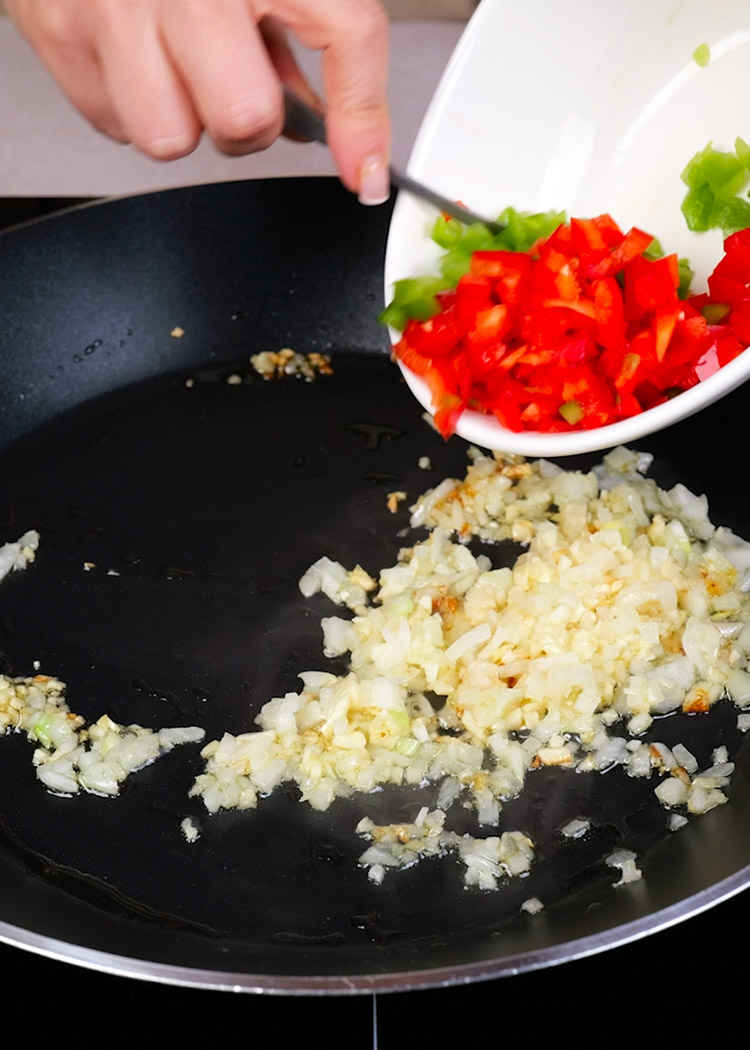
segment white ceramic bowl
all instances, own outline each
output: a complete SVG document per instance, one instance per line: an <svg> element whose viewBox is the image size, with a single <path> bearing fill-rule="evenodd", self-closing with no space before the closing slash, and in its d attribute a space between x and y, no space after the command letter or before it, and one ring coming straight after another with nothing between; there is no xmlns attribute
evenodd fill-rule
<svg viewBox="0 0 750 1050"><path fill-rule="evenodd" d="M737 135L750 139L750 10L746 0L665 0L483 0L459 42L421 126L408 166L409 173L451 198L461 200L478 213L494 217L507 205L530 211L566 209L569 215L590 216L608 211L624 230L635 224L658 237L666 251L688 256L696 272L693 291L704 290L706 279L723 253L720 233L694 234L688 230L679 207L686 189L679 175L690 158L712 140L717 148L732 148ZM482 446L527 455L562 456L614 446L666 427L705 407L744 382L750 373L750 348L714 375L662 405L603 428L554 435L506 430L492 417L466 410L456 427L459 435ZM386 253L386 300L396 279L435 272L440 249L428 239L435 211L403 193L395 206ZM403 368L410 389L427 409L432 408L426 384ZM691 55L702 42L710 45L711 61L701 68Z"/></svg>

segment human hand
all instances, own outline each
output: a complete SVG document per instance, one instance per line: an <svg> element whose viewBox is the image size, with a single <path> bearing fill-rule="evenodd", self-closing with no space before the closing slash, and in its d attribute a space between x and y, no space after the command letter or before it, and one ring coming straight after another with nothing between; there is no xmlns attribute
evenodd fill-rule
<svg viewBox="0 0 750 1050"><path fill-rule="evenodd" d="M219 149L230 155L242 155L269 147L281 133L283 121L282 82L311 104L321 105L296 63L286 35L289 30L303 46L321 51L328 142L342 182L365 203L379 203L389 195L390 130L385 92L387 65L387 17L377 0L5 0L11 16L71 100L96 128L120 142L129 142L154 159L169 160L191 153L205 129Z"/></svg>

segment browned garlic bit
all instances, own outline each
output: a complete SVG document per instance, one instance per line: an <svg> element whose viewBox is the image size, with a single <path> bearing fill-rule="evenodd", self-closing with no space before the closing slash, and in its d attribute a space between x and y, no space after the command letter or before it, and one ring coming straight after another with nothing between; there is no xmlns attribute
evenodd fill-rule
<svg viewBox="0 0 750 1050"><path fill-rule="evenodd" d="M494 890L503 877L522 876L530 870L534 849L531 839L519 832L505 832L501 835L478 838L444 830L445 814L442 810L430 811L423 806L413 824L376 825L366 817L357 825L356 832L374 843L359 857L359 863L367 869L370 880L380 884L389 868L407 868L427 858L456 853L465 866L464 880L466 887L475 886L481 889Z"/></svg>
<svg viewBox="0 0 750 1050"><path fill-rule="evenodd" d="M394 491L387 494L387 499L386 501L388 510L392 513L396 513L398 509L399 504L407 499L407 493L403 491Z"/></svg>
<svg viewBox="0 0 750 1050"><path fill-rule="evenodd" d="M317 375L333 375L329 357L318 352L311 352L305 355L298 353L287 347L278 351L264 351L251 357L250 362L254 370L266 380L281 378L285 376L299 376L309 381L313 380Z"/></svg>

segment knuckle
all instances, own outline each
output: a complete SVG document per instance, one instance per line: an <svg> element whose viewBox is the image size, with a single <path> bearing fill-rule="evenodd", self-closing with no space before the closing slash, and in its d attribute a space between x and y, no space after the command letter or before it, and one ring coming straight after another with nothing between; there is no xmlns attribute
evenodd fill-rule
<svg viewBox="0 0 750 1050"><path fill-rule="evenodd" d="M210 123L209 129L213 138L218 144L232 146L244 144L257 144L259 148L271 142L281 130L281 109L279 100L255 96L250 99L241 99L233 100L222 107Z"/></svg>
<svg viewBox="0 0 750 1050"><path fill-rule="evenodd" d="M386 92L388 18L383 7L374 0L350 0L349 7L350 20L347 24L349 34L348 56L343 67L344 71L337 79L337 91L329 99L331 109L335 109L340 119L374 127L381 126L387 119L388 106Z"/></svg>
<svg viewBox="0 0 750 1050"><path fill-rule="evenodd" d="M26 12L31 23L39 28L51 47L58 50L66 50L78 44L80 33L80 16L74 4L66 4L57 0L44 4L38 2L28 8Z"/></svg>
<svg viewBox="0 0 750 1050"><path fill-rule="evenodd" d="M371 127L378 127L388 119L388 111L385 103L375 99L353 96L343 100L344 115L347 119L355 121L359 125Z"/></svg>
<svg viewBox="0 0 750 1050"><path fill-rule="evenodd" d="M42 36L50 48L62 52L79 49L83 41L90 40L92 35L96 35L102 25L131 17L143 0L109 0L96 2L92 0L24 0L16 7L19 24Z"/></svg>
<svg viewBox="0 0 750 1050"><path fill-rule="evenodd" d="M105 0L105 2L100 2L98 6L102 17L123 18L130 18L140 10L144 9L143 0Z"/></svg>
<svg viewBox="0 0 750 1050"><path fill-rule="evenodd" d="M379 42L384 40L388 35L389 25L388 17L383 6L375 0L352 0L351 7L351 19L349 23L350 30L369 43Z"/></svg>
<svg viewBox="0 0 750 1050"><path fill-rule="evenodd" d="M336 99L331 101L329 113L340 123L348 127L355 127L361 131L368 129L372 131L381 129L387 126L389 122L387 102L385 98L377 97L362 89L360 85L354 84L346 90L342 91Z"/></svg>

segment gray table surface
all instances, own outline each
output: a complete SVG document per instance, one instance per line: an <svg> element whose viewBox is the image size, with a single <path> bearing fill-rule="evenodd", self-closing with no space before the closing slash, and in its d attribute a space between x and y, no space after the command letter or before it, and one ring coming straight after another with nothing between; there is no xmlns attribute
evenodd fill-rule
<svg viewBox="0 0 750 1050"><path fill-rule="evenodd" d="M167 164L154 162L128 147L113 143L94 131L67 101L10 21L0 17L0 197L92 197L130 194L183 185L239 179L331 174L333 170L328 154L322 147L279 141L267 152L244 158L229 158L219 154L207 140L189 157ZM392 26L390 89L394 131L393 161L404 166L426 108L462 30L461 21L395 21ZM307 52L299 57L313 80L317 77L317 56Z"/></svg>

